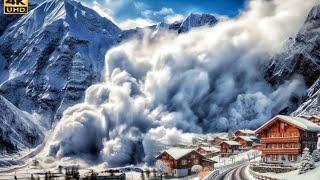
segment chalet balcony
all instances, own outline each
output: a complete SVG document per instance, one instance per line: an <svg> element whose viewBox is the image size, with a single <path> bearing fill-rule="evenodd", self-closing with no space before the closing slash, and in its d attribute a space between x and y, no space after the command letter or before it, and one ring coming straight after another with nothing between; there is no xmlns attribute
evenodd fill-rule
<svg viewBox="0 0 320 180"><path fill-rule="evenodd" d="M298 136L294 136L296 137L265 137L261 138L261 143L296 143L300 141L300 137Z"/></svg>
<svg viewBox="0 0 320 180"><path fill-rule="evenodd" d="M263 155L264 154L271 154L269 155L274 154L299 154L299 148L262 148L261 150Z"/></svg>

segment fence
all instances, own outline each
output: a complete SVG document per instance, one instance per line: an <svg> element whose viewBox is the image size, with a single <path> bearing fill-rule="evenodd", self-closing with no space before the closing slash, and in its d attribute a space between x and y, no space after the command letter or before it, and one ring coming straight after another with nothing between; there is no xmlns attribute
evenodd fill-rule
<svg viewBox="0 0 320 180"><path fill-rule="evenodd" d="M211 180L215 178L219 175L219 170L215 170L210 173L205 177L204 176L204 180Z"/></svg>
<svg viewBox="0 0 320 180"><path fill-rule="evenodd" d="M259 174L255 172L250 169L249 168L249 173L255 178L259 180L281 180L283 179L273 178L275 177L270 177Z"/></svg>

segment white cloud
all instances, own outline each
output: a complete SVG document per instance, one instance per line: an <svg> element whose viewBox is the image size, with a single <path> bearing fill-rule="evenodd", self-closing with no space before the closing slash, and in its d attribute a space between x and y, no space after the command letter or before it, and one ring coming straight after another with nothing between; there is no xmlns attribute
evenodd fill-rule
<svg viewBox="0 0 320 180"><path fill-rule="evenodd" d="M167 24L171 24L175 22L181 22L184 18L184 16L180 14L175 14L173 15L169 15L164 18L164 19Z"/></svg>
<svg viewBox="0 0 320 180"><path fill-rule="evenodd" d="M174 12L172 8L163 7L163 8L158 11L146 10L142 12L142 15L146 17L155 16L163 16L171 14L174 14Z"/></svg>
<svg viewBox="0 0 320 180"><path fill-rule="evenodd" d="M92 4L88 5L89 4L85 4L86 6L91 8L97 12L97 13L103 17L104 17L112 21L113 23L117 24L113 17L113 15L112 11L104 6L103 6L99 3L97 1L93 1Z"/></svg>
<svg viewBox="0 0 320 180"><path fill-rule="evenodd" d="M152 163L154 151L161 149L161 144L188 141L193 137L189 134L248 127L254 128L288 105L291 96L300 96L304 91L304 82L299 78L288 81L276 88L272 88L264 81L259 64L268 62L269 55L277 52L289 37L295 35L305 19L308 11L318 2L295 0L288 1L278 0L269 1L259 0L249 1L249 9L238 18L227 20L219 23L213 27L202 27L178 36L174 33L167 32L155 37L147 32L142 39L134 39L110 50L106 55L104 81L92 86L87 90L84 102L66 110L48 142L46 149L50 154L59 158L72 155L93 156L110 167L141 163L144 159L148 163Z"/></svg>

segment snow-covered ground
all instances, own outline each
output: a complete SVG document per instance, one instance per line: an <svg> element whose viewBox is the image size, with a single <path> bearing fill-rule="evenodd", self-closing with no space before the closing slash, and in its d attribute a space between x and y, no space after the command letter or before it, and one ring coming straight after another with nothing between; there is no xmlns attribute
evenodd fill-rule
<svg viewBox="0 0 320 180"><path fill-rule="evenodd" d="M320 178L320 162L319 162L315 164L316 166L316 168L312 170L305 172L307 173L302 174L298 174L298 171L300 170L297 170L285 173L258 173L265 176L272 177L280 179L297 180L319 180Z"/></svg>
<svg viewBox="0 0 320 180"><path fill-rule="evenodd" d="M250 151L243 152L236 155L235 155L228 157L224 157L218 156L211 159L219 162L215 164L216 169L217 168L223 168L223 167L231 165L238 162L245 161L249 159L255 161L255 160L259 160L258 157L259 159L260 152L256 150L248 150ZM255 159L253 158L256 157Z"/></svg>

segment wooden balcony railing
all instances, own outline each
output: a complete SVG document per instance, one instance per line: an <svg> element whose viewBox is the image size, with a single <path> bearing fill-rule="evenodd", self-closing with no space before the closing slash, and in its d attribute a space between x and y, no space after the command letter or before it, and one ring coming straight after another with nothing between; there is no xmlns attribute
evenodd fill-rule
<svg viewBox="0 0 320 180"><path fill-rule="evenodd" d="M300 141L300 137L298 136L294 137L265 137L261 138L261 142L264 143L275 143L279 142L288 143L295 143Z"/></svg>
<svg viewBox="0 0 320 180"><path fill-rule="evenodd" d="M262 154L298 154L299 152L299 148L261 148Z"/></svg>

